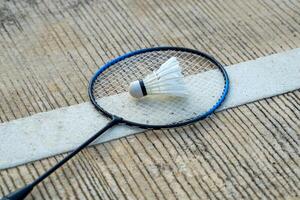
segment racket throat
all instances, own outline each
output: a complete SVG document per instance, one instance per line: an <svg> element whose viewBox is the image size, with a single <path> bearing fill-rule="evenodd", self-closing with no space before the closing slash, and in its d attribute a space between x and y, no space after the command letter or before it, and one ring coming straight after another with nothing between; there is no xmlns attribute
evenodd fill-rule
<svg viewBox="0 0 300 200"><path fill-rule="evenodd" d="M112 120L110 123L113 123L115 125L123 122L123 118L119 117L115 115L112 115L111 121Z"/></svg>

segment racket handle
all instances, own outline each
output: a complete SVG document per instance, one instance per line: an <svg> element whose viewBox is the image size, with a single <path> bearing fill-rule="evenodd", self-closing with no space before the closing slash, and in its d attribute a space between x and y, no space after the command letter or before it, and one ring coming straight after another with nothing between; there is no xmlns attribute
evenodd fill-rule
<svg viewBox="0 0 300 200"><path fill-rule="evenodd" d="M107 130L114 126L115 125L120 123L124 120L123 119L115 116L113 116L113 118L105 127L100 130L90 138L78 147L64 158L51 168L43 174L30 184L9 194L1 199L0 200L21 200L25 199L27 195L31 192L33 188L59 168L74 156L84 148L88 146L90 144L102 134Z"/></svg>
<svg viewBox="0 0 300 200"><path fill-rule="evenodd" d="M1 200L22 200L26 198L28 194L32 191L33 187L31 184L29 185L28 185L15 191L0 199Z"/></svg>

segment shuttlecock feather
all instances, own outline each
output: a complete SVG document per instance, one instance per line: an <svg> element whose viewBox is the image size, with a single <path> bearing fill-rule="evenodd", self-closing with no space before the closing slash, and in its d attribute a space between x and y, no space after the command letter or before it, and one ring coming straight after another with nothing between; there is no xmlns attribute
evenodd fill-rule
<svg viewBox="0 0 300 200"><path fill-rule="evenodd" d="M160 68L154 71L150 74L146 76L143 80L138 80L130 83L129 92L132 96L136 98L140 98L147 95L160 95L177 96L181 97L186 96L187 92L184 82L181 68L178 61L176 57L172 57L165 62L165 63L160 66Z"/></svg>

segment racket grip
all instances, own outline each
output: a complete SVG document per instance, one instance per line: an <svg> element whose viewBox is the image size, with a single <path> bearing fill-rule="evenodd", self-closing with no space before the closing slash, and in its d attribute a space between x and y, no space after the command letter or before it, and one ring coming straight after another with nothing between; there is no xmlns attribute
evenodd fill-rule
<svg viewBox="0 0 300 200"><path fill-rule="evenodd" d="M30 183L29 185L24 186L24 187L17 190L0 199L1 200L24 200L31 191L32 191L33 187Z"/></svg>
<svg viewBox="0 0 300 200"><path fill-rule="evenodd" d="M103 128L73 151L64 158L59 162L30 184L11 193L6 196L1 198L0 200L21 200L25 199L27 195L31 192L34 187L46 178L51 175L54 171L60 167L79 152L91 143L107 130L114 126L115 125L120 123L124 120L123 119L115 116L113 116L112 120Z"/></svg>

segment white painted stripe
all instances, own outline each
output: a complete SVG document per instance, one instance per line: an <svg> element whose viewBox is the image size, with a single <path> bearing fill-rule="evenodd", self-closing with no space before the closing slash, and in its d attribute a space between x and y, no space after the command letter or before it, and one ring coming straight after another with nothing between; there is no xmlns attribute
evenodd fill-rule
<svg viewBox="0 0 300 200"><path fill-rule="evenodd" d="M71 150L80 144L106 124L107 120L96 111L90 103L85 103L33 115L29 117L0 124L0 169L11 167ZM295 49L284 53L277 54L227 67L231 83L231 88L227 100L219 110L221 110L283 93L300 88L300 49ZM95 142L98 143L108 141L143 131L137 128L122 126L117 126L103 135Z"/></svg>

